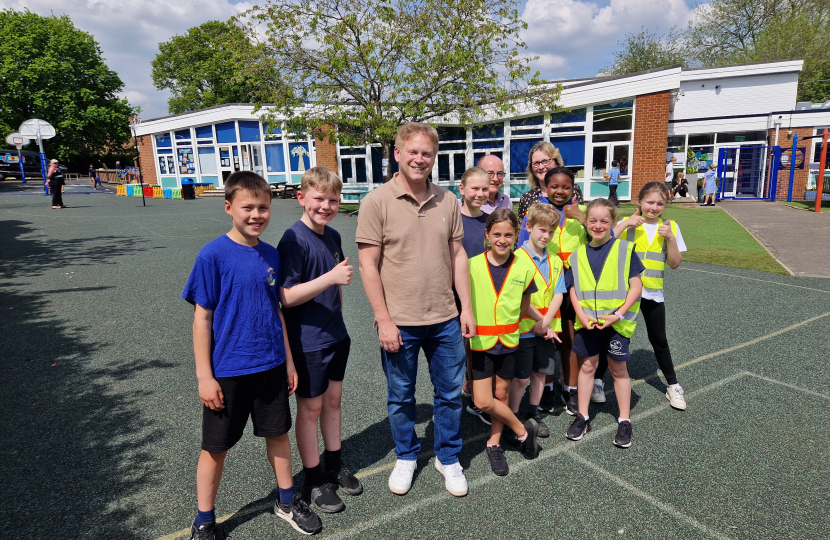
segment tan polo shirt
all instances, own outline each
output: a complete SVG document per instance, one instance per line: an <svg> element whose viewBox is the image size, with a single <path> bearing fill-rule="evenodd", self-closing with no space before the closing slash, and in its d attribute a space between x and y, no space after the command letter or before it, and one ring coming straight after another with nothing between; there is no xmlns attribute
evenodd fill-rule
<svg viewBox="0 0 830 540"><path fill-rule="evenodd" d="M398 184L398 172L390 181L365 196L360 206L355 242L382 246L379 269L387 307L392 321L399 326L422 326L444 322L458 315L452 291L452 269L449 242L463 239L463 225L456 197L452 192L430 183L427 199L421 205Z"/></svg>

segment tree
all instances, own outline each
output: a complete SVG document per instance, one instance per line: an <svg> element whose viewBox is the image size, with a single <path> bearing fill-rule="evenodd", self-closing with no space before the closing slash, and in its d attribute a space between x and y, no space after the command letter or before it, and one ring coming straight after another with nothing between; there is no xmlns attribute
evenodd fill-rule
<svg viewBox="0 0 830 540"><path fill-rule="evenodd" d="M190 29L183 35L177 35L159 45L159 53L152 62L152 78L157 89L171 89L171 96L168 102L169 112L174 114L227 103L249 103L251 99L245 83L239 77L241 72L233 54L244 54L246 48L252 48L243 31L232 22L209 21L201 25Z"/></svg>
<svg viewBox="0 0 830 540"><path fill-rule="evenodd" d="M50 151L63 160L74 155L96 153L105 148L122 146L130 137L129 117L137 113L125 100L117 96L124 86L116 72L109 70L102 57L100 48L91 35L76 28L67 16L41 16L26 10L21 12L8 9L0 12L0 126L4 135L18 130L21 123L29 118L40 118L52 123L58 135L46 143Z"/></svg>
<svg viewBox="0 0 830 540"><path fill-rule="evenodd" d="M263 118L274 126L282 120L291 132L310 132L320 139L326 137L351 146L381 142L383 159L389 159L397 126L410 121L436 121L445 117L459 124L469 123L487 112L506 112L528 104L543 110L553 109L560 87L541 86L537 73L531 76L528 64L533 58L519 53L526 47L518 33L527 26L519 18L514 1L486 0L326 0L273 0L246 13L248 36L257 46L239 59L259 109L264 108Z"/></svg>
<svg viewBox="0 0 830 540"><path fill-rule="evenodd" d="M618 48L614 53L614 59L611 65L602 70L601 73L607 75L621 75L678 64L684 67L689 67L688 52L685 48L682 34L672 27L667 36L661 36L656 33L651 33L643 27L637 34L627 34L623 40L618 42Z"/></svg>

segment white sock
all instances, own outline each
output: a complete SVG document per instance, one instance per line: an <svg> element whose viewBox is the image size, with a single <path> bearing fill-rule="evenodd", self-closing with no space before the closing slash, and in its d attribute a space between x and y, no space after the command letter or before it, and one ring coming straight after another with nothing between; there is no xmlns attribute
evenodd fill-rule
<svg viewBox="0 0 830 540"><path fill-rule="evenodd" d="M676 388L680 386L679 383L675 383L675 384L668 385L668 389L672 389Z"/></svg>
<svg viewBox="0 0 830 540"><path fill-rule="evenodd" d="M571 386L565 385L564 388L565 391L568 391L577 390L577 386Z"/></svg>
<svg viewBox="0 0 830 540"><path fill-rule="evenodd" d="M550 383L545 384L545 387L552 391L554 390L554 385L552 382Z"/></svg>
<svg viewBox="0 0 830 540"><path fill-rule="evenodd" d="M586 416L582 418L586 419L585 420L587 423L590 419L590 417L588 416Z"/></svg>
<svg viewBox="0 0 830 540"><path fill-rule="evenodd" d="M626 418L618 418L618 423L623 423L621 422L628 421L630 424L630 419Z"/></svg>
<svg viewBox="0 0 830 540"><path fill-rule="evenodd" d="M594 379L594 383L595 385L598 384L603 386L604 388L604 384L602 379Z"/></svg>

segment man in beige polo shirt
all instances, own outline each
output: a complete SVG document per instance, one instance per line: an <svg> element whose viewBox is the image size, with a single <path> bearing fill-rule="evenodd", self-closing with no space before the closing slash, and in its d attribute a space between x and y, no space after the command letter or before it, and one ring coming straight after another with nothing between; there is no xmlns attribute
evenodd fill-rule
<svg viewBox="0 0 830 540"><path fill-rule="evenodd" d="M438 149L438 136L434 127L419 123L410 123L399 127L394 154L400 168L390 181L367 195L361 205L356 234L359 251L359 265L365 292L373 310L378 329L383 367L388 383L388 414L396 449L397 461L389 480L389 489L402 496L410 489L421 445L415 432L416 409L415 390L419 350L423 349L428 362L434 393L435 466L445 476L445 488L455 496L467 495L467 484L458 457L461 447L461 388L465 358L462 338L475 335L475 322L471 310L468 261L462 245L463 229L458 203L453 193L429 182ZM458 314L452 292L453 284L461 300L462 312Z"/></svg>

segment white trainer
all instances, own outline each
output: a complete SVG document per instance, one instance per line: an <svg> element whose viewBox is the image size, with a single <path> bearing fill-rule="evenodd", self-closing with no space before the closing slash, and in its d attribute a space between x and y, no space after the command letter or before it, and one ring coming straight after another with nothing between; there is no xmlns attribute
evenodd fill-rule
<svg viewBox="0 0 830 540"><path fill-rule="evenodd" d="M591 402L598 403L606 403L606 397L604 391L604 384L602 379L595 379L591 395Z"/></svg>
<svg viewBox="0 0 830 540"><path fill-rule="evenodd" d="M417 462L414 460L404 460L398 459L392 472L389 478L388 485L391 492L398 495L404 495L410 490L414 473L417 467Z"/></svg>
<svg viewBox="0 0 830 540"><path fill-rule="evenodd" d="M435 462L435 467L445 477L445 486L448 492L457 497L467 496L468 491L468 486L467 481L464 475L462 466L457 462L453 464L444 466L436 457Z"/></svg>
<svg viewBox="0 0 830 540"><path fill-rule="evenodd" d="M684 396L684 390L679 384L676 384L668 386L665 396L669 400L671 407L680 410L686 410L687 406Z"/></svg>

